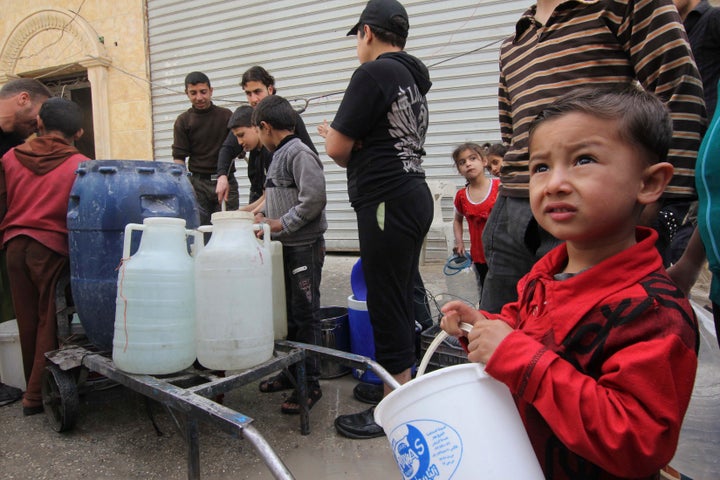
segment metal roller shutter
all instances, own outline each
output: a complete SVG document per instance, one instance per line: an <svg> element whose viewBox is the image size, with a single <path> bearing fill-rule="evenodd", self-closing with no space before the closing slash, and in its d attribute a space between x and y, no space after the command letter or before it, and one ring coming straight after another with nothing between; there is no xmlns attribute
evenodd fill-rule
<svg viewBox="0 0 720 480"><path fill-rule="evenodd" d="M233 109L246 100L238 83L242 73L252 65L262 65L275 77L279 95L285 96L299 109L306 106L303 118L321 155L326 171L328 198L327 214L329 227L326 237L328 250L353 251L358 249L355 216L348 202L345 171L334 164L324 153L323 143L315 128L323 119L332 120L350 77L357 65L354 39L345 36L364 7L366 0L294 1L290 0L252 1L199 0L192 2L173 0L147 0L153 111L154 147L157 160L171 160L172 128L175 118L190 105L182 89L184 76L195 69L205 72L211 79L216 104ZM406 50L424 61L430 69L433 86L429 95L430 121L424 166L429 180L448 183L451 190L464 184L454 168L449 154L456 145L465 141L498 141L497 99L498 55L500 41L511 33L516 21L529 4L519 1L410 0L403 2L410 16L411 30ZM237 162L242 204L246 202L248 185L243 160ZM452 197L444 196L438 210L445 221L452 220ZM429 247L444 259L444 241Z"/></svg>

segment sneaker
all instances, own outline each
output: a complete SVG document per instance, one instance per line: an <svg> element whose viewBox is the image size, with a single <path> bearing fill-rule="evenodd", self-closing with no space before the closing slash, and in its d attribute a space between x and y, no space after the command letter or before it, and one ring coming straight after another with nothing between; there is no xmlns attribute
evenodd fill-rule
<svg viewBox="0 0 720 480"><path fill-rule="evenodd" d="M383 384L375 384L364 382L360 382L353 388L353 394L356 399L366 404L377 405L382 400L384 393L384 388Z"/></svg>
<svg viewBox="0 0 720 480"><path fill-rule="evenodd" d="M385 432L374 420L374 406L369 409L359 413L346 415L341 415L336 418L334 423L337 431L344 436L353 439L369 439L384 436Z"/></svg>
<svg viewBox="0 0 720 480"><path fill-rule="evenodd" d="M0 382L0 407L14 402L22 398L22 391L18 388L7 385Z"/></svg>

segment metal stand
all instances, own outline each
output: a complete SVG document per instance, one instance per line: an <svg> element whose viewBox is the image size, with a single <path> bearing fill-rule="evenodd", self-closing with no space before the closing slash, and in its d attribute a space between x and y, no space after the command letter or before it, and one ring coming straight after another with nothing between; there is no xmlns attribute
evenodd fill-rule
<svg viewBox="0 0 720 480"><path fill-rule="evenodd" d="M181 414L185 419L186 438L188 445L188 480L200 479L198 420L213 424L231 435L247 439L277 479L293 479L292 474L265 439L251 424L253 419L209 399L238 387L258 380L272 373L296 364L299 400L301 405L306 405L307 394L304 363L305 351L299 347L284 348L276 352L276 356L260 365L231 376L220 377L209 371L201 371L190 368L171 376L158 376L130 374L117 369L108 357L81 346L71 346L45 354L51 363L45 379L48 388L43 391L45 410L57 432L72 428L78 409L76 379L77 369L84 368L99 373ZM310 433L308 408L303 408L300 414L301 434L306 435ZM184 384L193 385L184 388Z"/></svg>

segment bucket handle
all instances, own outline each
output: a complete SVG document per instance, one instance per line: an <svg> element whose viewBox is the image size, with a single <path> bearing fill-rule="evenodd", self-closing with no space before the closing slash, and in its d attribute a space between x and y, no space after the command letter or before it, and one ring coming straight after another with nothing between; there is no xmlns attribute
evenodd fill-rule
<svg viewBox="0 0 720 480"><path fill-rule="evenodd" d="M427 350L421 361L416 373L416 378L424 374L427 367L431 358L435 351L442 342L449 336L444 330L440 330L438 334L429 345ZM473 326L462 321L459 325L464 332L469 333Z"/></svg>

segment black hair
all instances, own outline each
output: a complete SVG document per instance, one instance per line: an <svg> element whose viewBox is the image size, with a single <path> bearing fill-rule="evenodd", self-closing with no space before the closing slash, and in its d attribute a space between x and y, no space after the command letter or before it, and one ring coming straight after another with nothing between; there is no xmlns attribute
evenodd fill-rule
<svg viewBox="0 0 720 480"><path fill-rule="evenodd" d="M375 36L381 41L404 50L406 44L407 38L395 33L382 28L367 24L368 26ZM404 30L406 33L409 29L409 23L407 19L401 15L396 15L390 18L390 22L396 25L398 30ZM364 31L361 27L359 30L361 38L364 38Z"/></svg>
<svg viewBox="0 0 720 480"><path fill-rule="evenodd" d="M452 157L454 162L455 167L458 167L459 157L461 153L467 150L471 150L477 153L481 158L485 159L484 147L472 142L468 142L460 144L456 147L452 153Z"/></svg>
<svg viewBox="0 0 720 480"><path fill-rule="evenodd" d="M184 85L185 83L185 89L186 93L189 85L194 85L202 83L206 83L208 87L212 87L210 81L207 75L199 71L195 71L188 74L185 78Z"/></svg>
<svg viewBox="0 0 720 480"><path fill-rule="evenodd" d="M0 98L9 98L23 92L27 92L31 99L44 98L49 98L53 95L48 88L39 81L33 78L21 78L19 79L11 80L0 88Z"/></svg>
<svg viewBox="0 0 720 480"><path fill-rule="evenodd" d="M545 121L574 112L582 113L618 122L618 133L624 140L639 147L647 153L647 161L652 164L666 160L673 132L671 117L665 104L653 94L633 85L629 85L621 88L599 89L585 87L575 90L555 100L538 115L530 125L529 136L531 140L535 129Z"/></svg>
<svg viewBox="0 0 720 480"><path fill-rule="evenodd" d="M297 115L291 105L285 98L275 95L270 95L261 100L254 109L252 117L252 121L253 125L259 126L261 122L265 122L275 129L294 131L295 129Z"/></svg>
<svg viewBox="0 0 720 480"><path fill-rule="evenodd" d="M500 143L496 143L492 144L490 143L486 143L482 146L484 147L486 156L495 155L504 158L507 151L507 145Z"/></svg>
<svg viewBox="0 0 720 480"><path fill-rule="evenodd" d="M82 128L83 114L79 105L72 101L59 97L51 97L42 104L38 114L44 125L46 131L56 131L61 132L66 138L71 138Z"/></svg>
<svg viewBox="0 0 720 480"><path fill-rule="evenodd" d="M277 92L277 89L275 87L275 81L274 77L267 72L262 66L253 66L243 73L240 84L244 87L248 83L252 81L256 81L261 83L267 87L273 87L274 91Z"/></svg>
<svg viewBox="0 0 720 480"><path fill-rule="evenodd" d="M241 127L249 127L253 126L252 121L253 108L246 105L238 107L232 115L228 123L227 127L230 129Z"/></svg>

